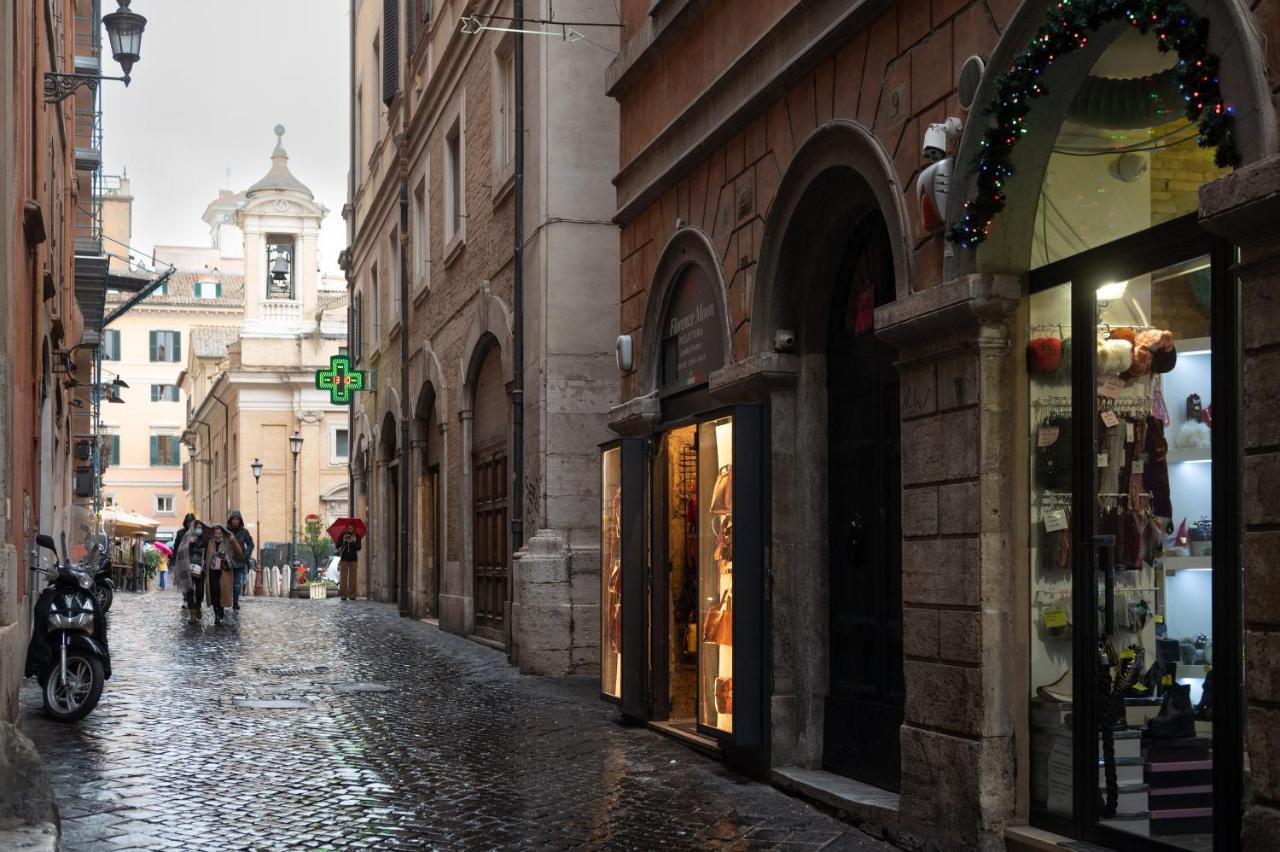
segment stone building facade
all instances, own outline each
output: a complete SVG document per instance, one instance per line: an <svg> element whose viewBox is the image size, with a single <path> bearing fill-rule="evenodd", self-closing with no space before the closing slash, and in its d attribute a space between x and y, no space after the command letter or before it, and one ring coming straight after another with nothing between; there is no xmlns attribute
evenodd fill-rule
<svg viewBox="0 0 1280 852"><path fill-rule="evenodd" d="M1143 294L1146 325L1170 324L1174 289L1199 293L1201 338L1186 344L1183 365L1212 351L1219 410L1243 410L1213 424L1213 495L1212 628L1218 701L1213 730L1213 819L1179 831L1246 849L1268 849L1278 834L1271 619L1274 414L1274 235L1266 228L1277 170L1276 75L1280 20L1266 3L1193 3L1209 22L1208 49L1222 58L1221 87L1237 118L1240 169L1218 169L1190 131L1156 139L1154 118L1111 137L1078 93L1084 85L1170 73L1176 60L1122 22L1088 31L1087 45L1044 71L1048 94L1038 101L986 242L976 250L946 239L976 192L975 164L1001 78L1061 4L1035 1L761 2L624 0L621 52L608 68L607 89L621 106L616 220L621 228L620 328L636 352L609 423L622 440L620 625L602 689L629 715L723 752L728 759L890 831L930 839L942 848L1050 848L1072 836L1129 849L1167 817L1145 787L1139 816L1107 816L1088 780L1044 791L1046 764L1088 779L1098 698L1082 698L1092 648L1045 626L1046 607L1079 626L1089 620L1090 541L1078 541L1056 588L1068 604L1045 604L1037 582L1048 502L1036 477L1039 416L1055 403L1081 436L1096 419L1086 372L1101 363L1084 328ZM732 640L704 632L725 601L701 600L687 648L680 627L679 579L628 580L660 565L663 537L628 546L678 494L664 456L682 448L681 430L733 420L732 466L733 560L714 559L731 580ZM1023 357L1031 339L1070 337L1073 317L1088 344L1067 357L1077 402L1056 403ZM932 196L946 227L926 227L916 185L930 162L922 148L927 128L956 116L963 127L945 143L951 194ZM677 716L679 671L729 647L733 662L702 682L687 719ZM1058 757L1042 749L1056 676L1075 686L1077 727L1057 719ZM1152 606L1173 606L1173 562L1138 563L1160 586ZM1096 495L1074 485L1063 508L1079 519ZM1137 152L1144 162L1133 174L1106 176L1113 158ZM695 356L685 328L715 342L711 359ZM1081 477L1092 474L1089 444L1073 455ZM1165 257L1185 263L1180 273L1153 273ZM1127 282L1104 277L1109 263L1135 273ZM746 519L761 521L761 539L744 535ZM1191 241L1206 252L1193 262L1182 257ZM724 523L701 515L694 534Z"/></svg>
<svg viewBox="0 0 1280 852"><path fill-rule="evenodd" d="M224 297L239 309L238 324L193 323L179 382L187 406L180 436L187 449L187 473L193 510L198 517L223 522L231 509L239 509L255 538L263 564L286 564L296 528L300 537L308 516L317 515L323 527L348 513L349 434L346 412L316 385L316 371L327 370L346 342L347 295L340 279L321 275L317 260L317 237L327 210L289 169L282 127L275 128L278 138L269 173L242 194L222 195L205 216L212 229L226 239L242 234L243 245L237 250L224 246L228 253L242 257L244 276L236 276ZM300 455L293 457L289 439L296 433L303 438ZM263 463L261 479L255 479L251 467L256 458ZM189 258L193 252L170 249L170 256ZM226 208L234 218L224 221L214 208Z"/></svg>
<svg viewBox="0 0 1280 852"><path fill-rule="evenodd" d="M442 628L504 647L523 671L565 675L595 670L598 647L598 553L594 446L607 437L604 414L617 398L612 376L616 318L617 245L608 180L613 172L617 108L595 85L609 57L610 28L581 27L595 43L525 38L524 85L524 315L518 331L514 287L516 36L506 31L512 3L366 2L358 5L354 25L352 197L347 212L352 239L347 270L353 296L352 354L371 380L353 405L354 475L358 512L370 525L360 586L375 600L399 601L405 614L438 619ZM516 334L523 337L523 479L516 479L512 391L516 389ZM554 3L554 13L567 21L604 21L598 3ZM465 10L495 27L468 34L457 22ZM512 542L516 494L523 502L521 542ZM409 536L409 565L400 566L400 532ZM550 5L528 3L528 18L551 14ZM401 487L409 489L408 516L401 511Z"/></svg>

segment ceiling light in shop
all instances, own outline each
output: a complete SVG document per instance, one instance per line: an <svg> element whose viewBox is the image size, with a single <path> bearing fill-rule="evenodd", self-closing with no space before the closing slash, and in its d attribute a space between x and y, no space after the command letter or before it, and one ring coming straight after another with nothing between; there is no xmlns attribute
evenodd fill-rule
<svg viewBox="0 0 1280 852"><path fill-rule="evenodd" d="M1108 283L1099 286L1096 293L1098 301L1109 301L1121 298L1124 296L1127 286L1127 282L1120 282L1116 283Z"/></svg>

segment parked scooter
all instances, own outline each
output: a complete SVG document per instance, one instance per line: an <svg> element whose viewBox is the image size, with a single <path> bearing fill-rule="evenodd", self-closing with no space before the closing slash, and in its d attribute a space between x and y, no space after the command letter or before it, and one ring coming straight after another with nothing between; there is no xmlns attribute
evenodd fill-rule
<svg viewBox="0 0 1280 852"><path fill-rule="evenodd" d="M103 553L99 558L99 562L94 579L94 594L98 602L100 611L106 613L111 609L114 593L114 584L112 578L112 565L109 554Z"/></svg>
<svg viewBox="0 0 1280 852"><path fill-rule="evenodd" d="M62 559L59 563L53 537L40 533L37 544L53 553L54 568L37 568L51 578L36 603L34 632L28 647L25 675L36 675L41 686L44 709L55 721L76 722L94 709L98 703L106 680L112 675L106 633L106 618L94 593L94 572L98 552L93 548L84 562L76 566L67 558L64 534Z"/></svg>

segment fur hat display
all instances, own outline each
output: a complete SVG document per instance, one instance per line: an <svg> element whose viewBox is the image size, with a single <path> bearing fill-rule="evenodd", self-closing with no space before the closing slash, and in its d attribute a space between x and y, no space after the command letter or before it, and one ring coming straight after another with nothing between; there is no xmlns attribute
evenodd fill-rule
<svg viewBox="0 0 1280 852"><path fill-rule="evenodd" d="M1099 339L1097 345L1097 371L1100 377L1117 377L1129 369L1133 361L1133 346L1129 341L1122 339Z"/></svg>
<svg viewBox="0 0 1280 852"><path fill-rule="evenodd" d="M1207 448L1211 446L1212 437L1210 428L1202 422L1194 421L1187 421L1180 426L1175 437L1174 446L1178 448Z"/></svg>
<svg viewBox="0 0 1280 852"><path fill-rule="evenodd" d="M1055 337L1038 337L1029 341L1026 354L1028 374L1035 376L1047 374L1058 370L1062 363L1063 346L1061 340Z"/></svg>

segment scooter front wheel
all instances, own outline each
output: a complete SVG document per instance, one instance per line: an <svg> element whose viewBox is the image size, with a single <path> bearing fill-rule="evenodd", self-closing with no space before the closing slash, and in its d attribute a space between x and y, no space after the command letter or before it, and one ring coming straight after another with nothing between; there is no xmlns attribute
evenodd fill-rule
<svg viewBox="0 0 1280 852"><path fill-rule="evenodd" d="M94 593L101 611L105 612L109 611L112 605L114 595L112 585L108 583L96 583L94 589Z"/></svg>
<svg viewBox="0 0 1280 852"><path fill-rule="evenodd" d="M66 656L66 679L63 683L59 666L55 664L44 676L43 701L45 712L57 722L74 722L80 720L95 708L100 699L105 679L102 663L97 657L80 650L69 650Z"/></svg>

